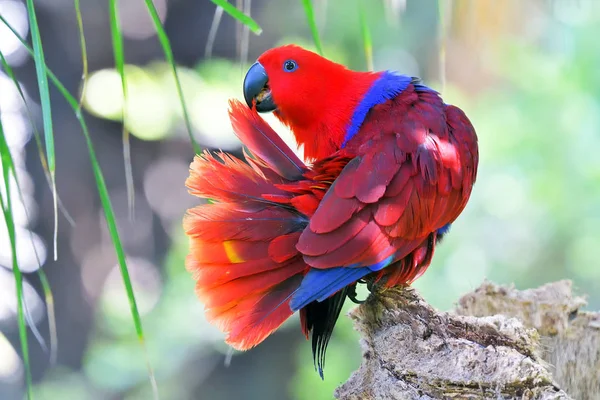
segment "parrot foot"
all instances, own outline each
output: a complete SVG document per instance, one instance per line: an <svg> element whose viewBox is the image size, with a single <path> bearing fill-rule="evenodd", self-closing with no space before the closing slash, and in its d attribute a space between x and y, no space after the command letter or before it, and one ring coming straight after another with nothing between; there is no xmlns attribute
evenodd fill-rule
<svg viewBox="0 0 600 400"><path fill-rule="evenodd" d="M358 300L356 296L357 296L356 289L356 285L355 285L351 287L347 295L350 300L354 303L357 304L363 304L366 300L367 299L362 300Z"/></svg>
<svg viewBox="0 0 600 400"><path fill-rule="evenodd" d="M375 281L371 279L367 280L363 278L362 278L358 280L357 283L366 284L367 288L371 294L373 292L374 282Z"/></svg>

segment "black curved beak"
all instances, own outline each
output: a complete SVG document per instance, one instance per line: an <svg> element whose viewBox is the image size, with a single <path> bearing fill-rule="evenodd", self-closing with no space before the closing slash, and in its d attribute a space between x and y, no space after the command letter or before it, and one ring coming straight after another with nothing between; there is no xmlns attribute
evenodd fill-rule
<svg viewBox="0 0 600 400"><path fill-rule="evenodd" d="M274 102L271 95L271 91L268 85L268 77L264 68L259 62L255 62L249 69L245 77L243 85L243 89L245 100L248 106L252 109L253 102L256 101L256 110L259 112L267 112L276 110L277 107Z"/></svg>

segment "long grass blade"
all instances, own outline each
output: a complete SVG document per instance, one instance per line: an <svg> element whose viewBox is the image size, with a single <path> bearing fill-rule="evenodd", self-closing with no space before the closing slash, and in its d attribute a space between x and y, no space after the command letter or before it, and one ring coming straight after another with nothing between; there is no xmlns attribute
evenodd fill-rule
<svg viewBox="0 0 600 400"><path fill-rule="evenodd" d="M56 320L54 299L51 287L45 272L42 270L40 266L37 271L38 276L40 280L44 294L46 306L46 309L48 320L50 339L50 365L55 365L57 361L58 345L58 341ZM38 263L41 264L38 258Z"/></svg>
<svg viewBox="0 0 600 400"><path fill-rule="evenodd" d="M210 59L212 56L212 52L214 44L216 37L217 31L221 21L224 9L218 5L215 10L215 14L214 14L210 29L205 49L205 58Z"/></svg>
<svg viewBox="0 0 600 400"><path fill-rule="evenodd" d="M16 232L12 212L12 199L9 180L11 169L9 160L10 154L1 121L0 122L0 159L2 164L2 168L4 184L4 193L0 192L0 202L10 242L12 257L12 268L16 284L17 306L17 313L18 325L22 356L25 369L27 399L31 400L33 398L32 391L32 383L28 344L26 319L23 305L24 305L23 277L20 269L18 265L16 245Z"/></svg>
<svg viewBox="0 0 600 400"><path fill-rule="evenodd" d="M58 343L53 295L50 285L43 270L37 249L33 243L33 234L30 230L30 236L38 266L37 274L40 279L44 293L50 336L50 362L53 366L56 362ZM12 69L8 63L4 55L0 51L0 63L3 69L13 82L23 102L29 120L32 128L40 159L48 185L52 188L51 181L41 140L40 135L33 118L32 113L23 91ZM33 320L28 313L27 304L24 302L27 319L34 335L42 347L46 348L45 342L42 336L39 332ZM20 184L17 178L14 162L9 152L8 159L12 169L20 198L23 204L25 203ZM69 223L74 227L74 221L67 211L57 192L58 207ZM25 208L26 216L28 221L30 220L27 208Z"/></svg>
<svg viewBox="0 0 600 400"><path fill-rule="evenodd" d="M372 41L370 32L366 16L363 0L356 0L358 1L361 35L363 43L368 71L374 71L373 50Z"/></svg>
<svg viewBox="0 0 600 400"><path fill-rule="evenodd" d="M79 108L81 109L83 101L85 97L87 87L88 67L88 62L86 41L84 31L82 18L80 4L80 0L74 0L74 3L77 21L79 36L81 53L82 61L82 87L80 96L79 101Z"/></svg>
<svg viewBox="0 0 600 400"><path fill-rule="evenodd" d="M80 111L76 111L84 133L95 179L106 220L107 226L116 252L120 270L127 294L134 323L138 339L145 353L149 376L155 400L159 398L154 372L148 358L141 318L137 305L133 288L126 261L125 252L120 239L116 223L116 220L107 188L102 172L97 160L93 144L91 140L87 126ZM68 100L73 108L77 110L77 104L72 95Z"/></svg>
<svg viewBox="0 0 600 400"><path fill-rule="evenodd" d="M11 67L8 63L4 55L0 51L0 63L4 72L6 73L13 82L24 104L27 116L30 123L38 152L38 154L43 171L50 190L52 190L52 182L40 133L34 122L33 114L18 80ZM75 225L74 221L72 217L61 200L60 195L56 192L58 207L59 210L71 226ZM0 20L4 22L4 20L0 14Z"/></svg>
<svg viewBox="0 0 600 400"><path fill-rule="evenodd" d="M47 160L51 178L54 210L54 233L53 240L54 260L56 261L58 257L57 250L58 222L58 207L56 191L55 162L55 157L53 131L50 97L49 93L48 80L45 72L46 66L42 43L33 0L26 0L33 47L33 56L35 63L36 74L39 87L40 98L44 130Z"/></svg>
<svg viewBox="0 0 600 400"><path fill-rule="evenodd" d="M235 36L236 44L236 54L240 55L241 57L241 46L243 30L244 25L238 22L237 24L236 22L236 32ZM244 2L244 0L235 0L235 5L236 9L241 10L243 10Z"/></svg>
<svg viewBox="0 0 600 400"><path fill-rule="evenodd" d="M25 315L25 319L27 324L30 328L32 332L34 337L38 342L40 346L45 353L48 353L48 348L44 339L41 333L36 326L35 321L31 312L28 305L25 296L20 300L22 301ZM31 231L29 231L31 237L33 236Z"/></svg>
<svg viewBox="0 0 600 400"><path fill-rule="evenodd" d="M86 122L80 109L78 100L71 94L51 70L45 65L45 72L49 78L73 110L78 121L82 129L86 143L96 184L107 225L112 242L115 249L120 270L128 298L133 321L137 336L146 358L150 380L154 391L155 398L158 398L158 393L154 373L148 358L148 353L146 347L145 337L141 320L126 261L125 253L118 233L115 215L101 168L100 168ZM9 28L29 53L33 55L33 50L21 36L9 25L5 19L0 16L0 20Z"/></svg>
<svg viewBox="0 0 600 400"><path fill-rule="evenodd" d="M323 52L321 42L317 25L315 17L314 9L311 0L302 0L302 2L307 19L309 26L311 32L315 46L319 54L323 56Z"/></svg>
<svg viewBox="0 0 600 400"><path fill-rule="evenodd" d="M161 45L167 61L171 67L176 86L177 91L180 102L187 131L195 154L200 154L201 149L194 137L188 111L183 94L183 92L172 50L168 37L160 19L158 12L152 0L145 0L148 11L153 22Z"/></svg>
<svg viewBox="0 0 600 400"><path fill-rule="evenodd" d="M262 34L262 29L258 23L248 15L231 4L226 0L210 0L215 4L223 9L227 13L232 17L241 23L246 26L254 33L258 35Z"/></svg>
<svg viewBox="0 0 600 400"><path fill-rule="evenodd" d="M55 365L58 345L54 307L54 301L53 294L45 273L42 269L42 262L34 242L33 232L29 230L30 239L35 257L38 265L37 274L41 281L46 303L46 309L48 320L50 336L50 361L51 365ZM22 300L24 308L26 320L36 339L44 351L49 352L45 341L38 329L28 307L25 296ZM23 205L26 204L12 155L10 151L6 151L3 155L5 161L13 175L16 185L19 198ZM31 220L27 207L24 207L27 221Z"/></svg>
<svg viewBox="0 0 600 400"><path fill-rule="evenodd" d="M243 24L238 21L236 25L236 51L239 57L240 65L240 78L243 78L245 72L245 68L247 61L248 56L249 36L249 28ZM237 9L241 9L244 15L250 16L251 6L251 0L236 0L235 4Z"/></svg>
<svg viewBox="0 0 600 400"><path fill-rule="evenodd" d="M8 145L6 145L7 151L2 154L4 158L4 164L8 166L9 173L12 173L16 184L18 195L22 204L25 206L25 200L18 177L14 161ZM44 351L48 353L48 348L42 335L39 331L31 314L25 298L22 298L26 321L31 329L34 336ZM55 326L53 305L51 288L48 286L44 290L46 298L47 312L49 323L49 329L51 333L51 337L56 337L56 333L52 327ZM34 253L38 266L37 272L41 279L44 274L41 269L42 265L37 249L34 243L33 232L28 230ZM51 340L51 346L50 351L51 355L56 352L57 341ZM31 221L30 215L27 207L24 207L27 221ZM5 61L3 54L0 52L0 60ZM18 81L14 83L18 86Z"/></svg>
<svg viewBox="0 0 600 400"><path fill-rule="evenodd" d="M120 23L117 0L109 0L109 6L110 24L114 58L116 69L120 76L121 80L123 99L125 106L123 107L122 126L123 156L125 172L129 215L130 219L133 220L135 199L133 183L133 179L131 159L130 142L130 135L126 126L127 106L127 89L125 69L125 61L123 37L120 27Z"/></svg>
<svg viewBox="0 0 600 400"><path fill-rule="evenodd" d="M247 25L243 25L241 37L240 50L240 59L242 66L246 65L248 60L249 40L249 29ZM243 10L244 14L250 16L251 10L251 0L243 0Z"/></svg>

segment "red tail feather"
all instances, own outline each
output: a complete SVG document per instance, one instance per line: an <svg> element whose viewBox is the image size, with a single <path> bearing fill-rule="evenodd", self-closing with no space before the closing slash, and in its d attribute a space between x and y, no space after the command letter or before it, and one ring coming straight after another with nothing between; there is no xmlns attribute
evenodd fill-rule
<svg viewBox="0 0 600 400"><path fill-rule="evenodd" d="M226 342L233 347L239 350L246 350L255 346L261 342L274 331L293 314L289 305L291 295L300 285L302 278L302 274L297 274L265 292L245 297L233 306L227 306L208 310L206 314L209 321L228 334Z"/></svg>
<svg viewBox="0 0 600 400"><path fill-rule="evenodd" d="M290 180L299 179L306 170L306 166L285 143L269 125L260 117L256 111L250 109L237 100L230 100L230 116L233 128L240 141L246 145L254 155L266 162L273 171L277 172L280 176Z"/></svg>
<svg viewBox="0 0 600 400"><path fill-rule="evenodd" d="M207 309L206 318L227 334L227 342L236 349L244 350L257 345L282 324L292 313L289 303L290 296L298 287L308 268L295 248L300 232L306 227L307 219L291 209L285 200L290 194L276 187L287 178L293 178L305 167L266 124L246 108L232 103L232 122L239 136L243 137L250 150L260 154L249 165L229 155L219 154L220 160L208 153L194 159L186 185L192 194L213 200L215 204L206 204L190 209L184 219L184 228L191 241L186 265L196 281L196 292ZM284 199L281 204L270 199Z"/></svg>
<svg viewBox="0 0 600 400"><path fill-rule="evenodd" d="M223 284L207 289L203 287L203 282L198 281L197 286L197 292L199 297L204 303L207 308L211 308L239 304L239 300L250 296L254 294L264 294L271 288L291 277L297 274L301 274L305 268L304 262L298 259L291 263L279 264L278 268L264 272L256 273L243 277L238 278Z"/></svg>
<svg viewBox="0 0 600 400"><path fill-rule="evenodd" d="M184 219L184 228L188 235L208 241L239 240L267 240L296 231L300 224L304 224L303 220L299 219L297 215L279 206L269 206L259 211L249 212L245 210L246 204L231 204L220 203L216 204L206 204L190 209Z"/></svg>
<svg viewBox="0 0 600 400"><path fill-rule="evenodd" d="M221 161L207 151L203 155L195 157L190 167L190 175L186 181L186 185L192 195L213 200L220 202L245 204L248 211L256 211L249 208L250 204L254 207L267 202L260 196L264 193L277 194L288 194L277 188L263 176L257 173L252 167L240 160L226 153L219 153Z"/></svg>

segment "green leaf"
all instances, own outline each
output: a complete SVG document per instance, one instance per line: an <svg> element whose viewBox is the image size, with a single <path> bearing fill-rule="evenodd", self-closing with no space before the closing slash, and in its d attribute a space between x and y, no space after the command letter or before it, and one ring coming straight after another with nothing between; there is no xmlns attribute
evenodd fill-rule
<svg viewBox="0 0 600 400"><path fill-rule="evenodd" d="M220 7L222 7L225 12L238 21L249 28L252 32L258 35L262 34L262 29L257 22L247 15L231 4L226 0L210 0L215 4Z"/></svg>
<svg viewBox="0 0 600 400"><path fill-rule="evenodd" d="M319 54L323 56L322 47L317 25L315 18L314 11L311 0L302 0L302 2L311 32L317 50Z"/></svg>
<svg viewBox="0 0 600 400"><path fill-rule="evenodd" d="M81 108L83 100L85 96L87 86L88 68L87 48L86 43L81 12L80 4L80 0L74 0L74 3L76 15L79 34L81 54L82 54L82 87L79 102L79 108Z"/></svg>
<svg viewBox="0 0 600 400"><path fill-rule="evenodd" d="M117 0L109 0L109 8L110 24L114 58L116 69L120 76L124 102L123 113L123 128L122 132L123 148L123 155L125 171L126 185L128 203L129 215L131 219L133 218L135 197L134 192L130 145L130 135L126 125L127 105L126 107L127 97L127 88L125 70L123 36L120 29L120 25Z"/></svg>
<svg viewBox="0 0 600 400"><path fill-rule="evenodd" d="M4 72L9 76L13 82L25 107L27 116L31 126L41 164L50 190L52 190L52 181L43 147L40 133L36 126L31 109L19 82L11 67L8 63L4 55L0 51L0 63ZM59 193L56 194L59 209L71 226L74 226L74 220L62 202ZM4 22L2 17L0 14L0 20Z"/></svg>
<svg viewBox="0 0 600 400"><path fill-rule="evenodd" d="M124 52L123 39L119 25L119 18L117 0L109 0L109 6L110 24L114 58L115 60L115 65L118 72L121 77L123 95L126 96L126 85L124 67Z"/></svg>
<svg viewBox="0 0 600 400"><path fill-rule="evenodd" d="M33 0L26 0L33 47L33 56L35 63L36 73L39 89L45 139L47 160L51 178L54 210L54 237L53 242L54 260L57 260L58 211L56 188L55 165L55 157L50 97L47 77L45 72L46 66L40 34Z"/></svg>
<svg viewBox="0 0 600 400"><path fill-rule="evenodd" d="M194 138L188 111L184 98L181 83L177 72L176 65L169 39L163 26L156 8L152 0L145 0L147 8L155 27L157 34L165 55L165 58L170 65L173 72L178 95L183 112L184 119L187 131L195 154L199 154L202 150Z"/></svg>
<svg viewBox="0 0 600 400"><path fill-rule="evenodd" d="M53 294L45 273L41 268L41 262L35 246L33 247L39 267L37 273L41 283L44 294L50 335L50 362L53 366L56 362L58 344ZM12 69L8 63L4 55L0 51L0 63L3 69L13 82L22 100L26 110L27 116L30 122L33 132L43 170L50 189L52 189L51 179L46 160L39 132L34 121L31 110L20 85ZM14 162L9 152L8 155L8 160L13 173L21 201L24 203L21 187L19 181L14 173L15 169ZM74 222L62 203L59 195L57 194L58 207L72 227ZM29 317L31 328L41 346L46 347L43 338L39 333L32 319ZM24 209L29 220L27 208Z"/></svg>
<svg viewBox="0 0 600 400"><path fill-rule="evenodd" d="M52 291L44 272L41 268L41 261L35 246L33 247L39 267L37 273L40 279L44 293L50 334L50 361L52 365L56 362L57 347L57 340L56 323L54 309L54 304ZM39 156L45 161L45 157L39 137L39 133L36 128L29 107L22 90L11 67L6 61L4 56L0 51L0 62L4 70L13 81L27 110L28 117L32 126L37 139ZM10 152L6 152L5 156L16 183L19 196L24 205L25 204L19 180L15 172L16 171L14 161ZM27 309L26 304L23 300L25 306L26 318L36 338L42 347L46 350L46 345L33 320L30 316ZM50 184L50 182L46 164L42 162L47 179ZM29 214L27 208L25 208L25 214L29 220ZM33 243L33 235L30 231L32 243ZM61 208L60 198L58 198Z"/></svg>
<svg viewBox="0 0 600 400"><path fill-rule="evenodd" d="M32 399L32 382L30 365L29 360L29 352L24 308L23 277L20 269L18 265L16 245L16 234L12 211L12 200L9 181L11 171L14 175L14 171L11 167L11 160L10 151L5 137L3 127L0 119L0 158L1 160L5 192L0 191L0 202L10 242L12 257L12 268L16 284L18 327L23 361L25 368L27 399Z"/></svg>
<svg viewBox="0 0 600 400"><path fill-rule="evenodd" d="M153 388L154 397L158 399L158 391L156 386L156 382L153 370L148 358L142 324L127 266L125 254L117 229L116 220L104 178L96 156L95 150L84 118L77 99L70 93L51 70L44 64L45 73L55 86L73 110L84 135L96 184L109 232L117 257L122 277L124 283L130 306L131 313L138 339L145 355L150 381ZM7 22L0 14L0 19L12 32L32 56L35 52L27 43Z"/></svg>
<svg viewBox="0 0 600 400"><path fill-rule="evenodd" d="M37 271L38 276L40 280L44 294L50 335L50 365L55 365L57 360L58 344L57 327L56 322L54 298L50 284L45 273L40 266Z"/></svg>

